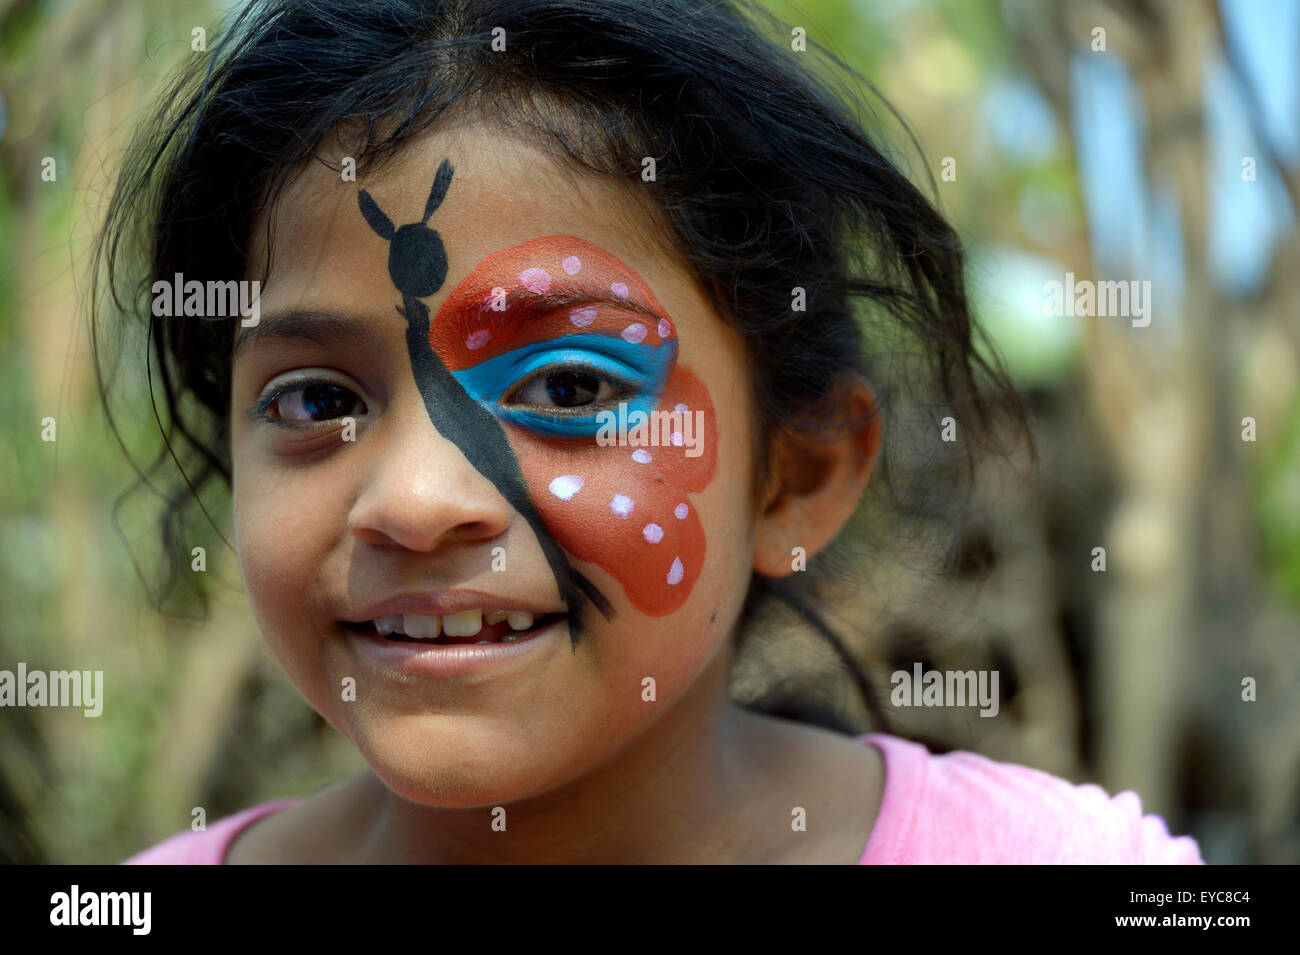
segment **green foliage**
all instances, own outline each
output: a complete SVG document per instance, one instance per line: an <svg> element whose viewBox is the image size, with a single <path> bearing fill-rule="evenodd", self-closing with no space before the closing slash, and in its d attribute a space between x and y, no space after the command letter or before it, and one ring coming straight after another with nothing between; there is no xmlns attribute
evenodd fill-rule
<svg viewBox="0 0 1300 955"><path fill-rule="evenodd" d="M1281 433L1256 477L1254 498L1258 531L1262 549L1262 563L1270 582L1293 606L1300 608L1300 390L1295 390L1282 424Z"/></svg>

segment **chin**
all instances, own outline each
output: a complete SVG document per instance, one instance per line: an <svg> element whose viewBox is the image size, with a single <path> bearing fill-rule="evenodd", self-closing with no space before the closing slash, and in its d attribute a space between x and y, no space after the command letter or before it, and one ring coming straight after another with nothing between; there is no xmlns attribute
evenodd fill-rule
<svg viewBox="0 0 1300 955"><path fill-rule="evenodd" d="M461 730L444 734L420 734L421 740L412 740L409 733L379 731L368 739L353 737L372 771L390 791L411 802L433 808L491 808L520 800L538 792L548 774L546 767L532 765L526 754L519 753L519 738L505 744L499 734L488 731L474 733Z"/></svg>
<svg viewBox="0 0 1300 955"><path fill-rule="evenodd" d="M459 764L445 762L417 767L405 765L399 767L371 764L371 769L390 791L411 803L438 809L490 809L511 804L536 793L536 785L529 785L529 780L516 777L505 779L499 772L486 774Z"/></svg>

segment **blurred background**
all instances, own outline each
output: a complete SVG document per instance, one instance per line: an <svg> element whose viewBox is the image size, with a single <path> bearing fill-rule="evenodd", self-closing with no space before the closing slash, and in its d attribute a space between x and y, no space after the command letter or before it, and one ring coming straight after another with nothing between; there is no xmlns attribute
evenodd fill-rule
<svg viewBox="0 0 1300 955"><path fill-rule="evenodd" d="M914 143L876 106L895 156L938 202L967 243L977 312L1030 410L1039 467L1019 453L983 459L957 534L918 511L895 514L887 550L863 536L859 583L824 608L870 670L893 731L941 751L961 748L1140 796L1177 833L1192 833L1209 863L1300 863L1300 240L1300 0L1093 3L1086 0L812 0L761 4L865 75L912 128ZM306 794L364 766L358 754L301 699L263 647L228 548L229 500L204 501L218 526L195 532L208 554L206 615L191 585L168 617L151 610L136 565L150 582L158 499L146 490L119 500L135 476L100 413L86 325L87 258L124 145L170 68L189 56L196 26L212 37L228 4L186 0L0 0L0 669L101 669L105 675L104 715L88 720L79 709L5 707L0 713L0 862L115 862L187 826L197 805L213 820L267 798ZM871 721L826 649L789 614L775 609L735 670L734 695L752 701L776 687L822 699L866 732ZM991 720L970 709L889 707L892 670L998 669L1001 709ZM1054 315L1044 306L1045 282L1149 279L1152 321ZM146 461L158 444L148 393L137 384L132 415L122 422L128 446ZM889 439L907 445L910 427L935 432L935 418L892 428ZM57 441L41 441L43 418L57 420Z"/></svg>

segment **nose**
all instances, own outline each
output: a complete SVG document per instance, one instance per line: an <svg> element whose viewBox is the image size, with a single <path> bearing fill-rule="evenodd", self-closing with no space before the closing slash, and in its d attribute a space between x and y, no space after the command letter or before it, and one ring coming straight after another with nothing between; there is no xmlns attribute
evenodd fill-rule
<svg viewBox="0 0 1300 955"><path fill-rule="evenodd" d="M505 532L514 512L495 485L474 468L457 445L440 435L421 406L407 409L400 419L390 414L380 427L366 436L370 441L370 475L348 516L348 527L357 538L383 546L400 546L413 551L427 552L455 544L483 543Z"/></svg>

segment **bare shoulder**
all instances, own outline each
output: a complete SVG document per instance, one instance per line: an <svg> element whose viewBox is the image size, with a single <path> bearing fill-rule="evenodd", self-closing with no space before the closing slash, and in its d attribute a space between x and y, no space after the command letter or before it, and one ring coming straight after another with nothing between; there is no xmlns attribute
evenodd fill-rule
<svg viewBox="0 0 1300 955"><path fill-rule="evenodd" d="M341 838L342 834L356 832L349 823L354 820L364 785L362 774L335 784L288 808L270 814L258 820L238 835L226 852L224 863L230 865L253 864L325 864L346 861L350 849Z"/></svg>

